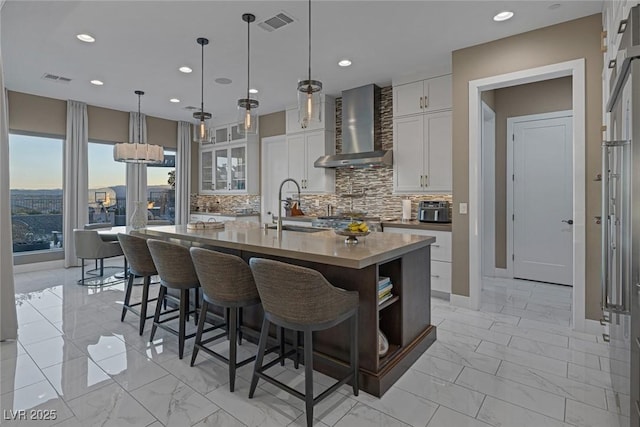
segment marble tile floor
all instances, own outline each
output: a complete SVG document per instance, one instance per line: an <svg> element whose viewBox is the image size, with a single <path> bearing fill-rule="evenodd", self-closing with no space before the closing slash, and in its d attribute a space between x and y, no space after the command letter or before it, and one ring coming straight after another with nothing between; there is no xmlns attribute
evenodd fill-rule
<svg viewBox="0 0 640 427"><path fill-rule="evenodd" d="M118 426L305 426L304 403L262 381L253 400L247 397L252 365L239 369L235 393L229 393L227 367L201 353L195 367L189 367L192 340L187 341L184 360L177 359L177 338L160 330L152 344L148 342L150 322L141 338L137 332L137 317L129 313L124 324L119 321L124 285L97 288L77 286L80 269L55 270L15 274L20 335L17 342L0 343L0 397L3 425ZM315 409L316 426L524 427L567 426L613 427L618 416L628 416L628 406L617 413L610 378L610 362L606 348L595 335L573 332L567 327L571 309L571 288L521 281L488 278L484 284L483 307L479 312L451 306L448 301L432 298L432 320L438 327L438 340L380 400L363 392L356 397L346 385ZM272 373L297 390L303 385L303 370L288 364L274 367ZM317 372L314 377L316 391L332 380ZM247 342L240 348L240 358L255 351L255 346ZM10 419L19 410L26 410L27 421ZM30 415L52 418L56 419L28 421ZM136 286L133 297L140 297L141 289ZM216 345L224 353L226 342Z"/></svg>

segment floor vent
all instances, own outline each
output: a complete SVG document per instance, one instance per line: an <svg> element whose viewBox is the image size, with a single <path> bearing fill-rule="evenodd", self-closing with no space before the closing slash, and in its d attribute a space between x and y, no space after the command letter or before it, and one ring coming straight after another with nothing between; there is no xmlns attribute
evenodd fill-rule
<svg viewBox="0 0 640 427"><path fill-rule="evenodd" d="M285 26L294 22L294 20L291 16L284 12L281 12L276 15L265 20L257 24L259 27L269 32L279 29Z"/></svg>
<svg viewBox="0 0 640 427"><path fill-rule="evenodd" d="M72 80L72 79L65 77L54 75L49 73L45 73L42 77L42 79L46 80L69 84Z"/></svg>

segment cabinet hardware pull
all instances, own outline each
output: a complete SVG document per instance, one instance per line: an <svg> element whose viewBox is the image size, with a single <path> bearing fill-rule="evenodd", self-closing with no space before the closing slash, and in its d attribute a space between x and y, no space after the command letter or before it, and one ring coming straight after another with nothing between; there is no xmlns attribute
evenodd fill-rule
<svg viewBox="0 0 640 427"><path fill-rule="evenodd" d="M424 175L424 182L425 182L424 186L427 187L429 186L428 179L428 175Z"/></svg>
<svg viewBox="0 0 640 427"><path fill-rule="evenodd" d="M440 278L440 276L438 275L431 275L432 278Z"/></svg>
<svg viewBox="0 0 640 427"><path fill-rule="evenodd" d="M610 342L610 335L605 333L602 333L603 341L607 343Z"/></svg>
<svg viewBox="0 0 640 427"><path fill-rule="evenodd" d="M430 246L434 247L439 248L440 246L441 245L433 244Z"/></svg>
<svg viewBox="0 0 640 427"><path fill-rule="evenodd" d="M639 349L640 347L640 337L636 337L635 342L636 340L636 345L637 345Z"/></svg>
<svg viewBox="0 0 640 427"><path fill-rule="evenodd" d="M424 96L424 108L427 109L428 107L428 97L426 96Z"/></svg>
<svg viewBox="0 0 640 427"><path fill-rule="evenodd" d="M420 100L420 109L421 109L425 108L423 106L423 98L421 95Z"/></svg>
<svg viewBox="0 0 640 427"><path fill-rule="evenodd" d="M424 177L422 174L420 177L420 186L423 187L424 187Z"/></svg>

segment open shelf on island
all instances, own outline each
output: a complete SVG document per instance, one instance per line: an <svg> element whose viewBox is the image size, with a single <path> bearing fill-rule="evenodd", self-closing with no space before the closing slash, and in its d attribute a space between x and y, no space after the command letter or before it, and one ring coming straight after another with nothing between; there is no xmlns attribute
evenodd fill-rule
<svg viewBox="0 0 640 427"><path fill-rule="evenodd" d="M390 343L389 345L389 349L386 355L380 358L379 363L379 368L382 369L388 362L392 360L395 355L402 349L399 345Z"/></svg>
<svg viewBox="0 0 640 427"><path fill-rule="evenodd" d="M398 301L399 301L400 297L397 295L393 297L378 305L378 311L382 310Z"/></svg>

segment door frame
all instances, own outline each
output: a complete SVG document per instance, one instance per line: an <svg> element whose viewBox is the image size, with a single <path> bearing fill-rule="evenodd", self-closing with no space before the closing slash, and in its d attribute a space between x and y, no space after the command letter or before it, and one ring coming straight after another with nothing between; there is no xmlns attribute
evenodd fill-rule
<svg viewBox="0 0 640 427"><path fill-rule="evenodd" d="M513 180L509 180L508 176L513 175L514 171L513 159L514 141L508 139L508 135L513 135L513 126L517 123L568 117L573 117L573 110L563 110L554 112L536 114L521 116L516 116L507 118L507 140L506 144L507 148L507 159L506 172L507 182L506 199L507 205L506 209L507 229L506 238L507 240L507 272L510 278L514 278L514 263L513 259L508 257L508 254L514 254L514 244L513 240L514 234L514 222L507 219L514 214L514 200L513 194L514 188L514 184Z"/></svg>
<svg viewBox="0 0 640 427"><path fill-rule="evenodd" d="M469 227L469 297L452 294L451 300L453 304L479 309L481 300L482 266L481 262L482 244L482 196L481 133L481 91L536 82L561 77L572 76L573 138L573 216L574 220L573 253L574 264L573 279L573 314L572 325L575 330L584 331L588 328L585 313L586 252L585 159L586 154L585 145L585 58L573 60L504 74L470 81L469 88L469 197L468 203Z"/></svg>
<svg viewBox="0 0 640 427"><path fill-rule="evenodd" d="M483 213L485 216L485 221L483 224L483 241L482 262L483 276L495 277L499 276L495 266L495 150L496 134L495 130L496 118L496 112L486 103L481 100L481 109L482 119L481 123L482 153L483 205ZM489 142L486 138L487 123L493 126L492 132L493 137Z"/></svg>

